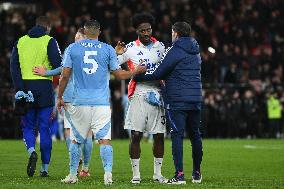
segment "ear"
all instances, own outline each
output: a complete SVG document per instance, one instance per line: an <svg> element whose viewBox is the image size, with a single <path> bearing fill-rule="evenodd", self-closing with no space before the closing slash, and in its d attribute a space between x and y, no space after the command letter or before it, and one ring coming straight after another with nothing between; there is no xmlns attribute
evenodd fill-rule
<svg viewBox="0 0 284 189"><path fill-rule="evenodd" d="M101 33L101 30L97 30L96 33L98 37Z"/></svg>
<svg viewBox="0 0 284 189"><path fill-rule="evenodd" d="M178 38L178 36L177 32L174 32L174 37L177 38Z"/></svg>
<svg viewBox="0 0 284 189"><path fill-rule="evenodd" d="M46 31L46 34L49 34L51 30L51 26L47 26L45 27Z"/></svg>

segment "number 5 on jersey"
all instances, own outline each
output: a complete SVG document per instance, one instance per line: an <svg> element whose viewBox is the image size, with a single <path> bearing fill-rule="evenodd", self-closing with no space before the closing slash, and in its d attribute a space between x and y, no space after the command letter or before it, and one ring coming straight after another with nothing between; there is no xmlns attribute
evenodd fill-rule
<svg viewBox="0 0 284 189"><path fill-rule="evenodd" d="M98 67L98 64L95 59L89 57L93 55L95 56L97 55L97 51L85 51L84 59L84 63L87 64L92 64L92 67L90 68L83 68L83 71L87 74L93 74L97 71Z"/></svg>

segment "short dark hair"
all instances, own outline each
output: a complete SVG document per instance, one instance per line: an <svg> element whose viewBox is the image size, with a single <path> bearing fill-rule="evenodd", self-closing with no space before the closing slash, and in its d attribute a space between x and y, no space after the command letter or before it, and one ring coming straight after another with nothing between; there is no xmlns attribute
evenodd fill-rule
<svg viewBox="0 0 284 189"><path fill-rule="evenodd" d="M172 27L173 31L175 31L179 37L189 37L191 32L191 28L190 24L189 24L186 22L176 22Z"/></svg>
<svg viewBox="0 0 284 189"><path fill-rule="evenodd" d="M154 25L155 21L155 19L151 14L147 13L137 13L139 14L135 14L132 19L132 23L134 28L137 28L140 24L145 23L150 23L150 25Z"/></svg>
<svg viewBox="0 0 284 189"><path fill-rule="evenodd" d="M96 34L100 29L100 23L96 20L92 19L87 21L86 21L84 25L84 29L88 31L88 32L92 34Z"/></svg>
<svg viewBox="0 0 284 189"><path fill-rule="evenodd" d="M36 20L36 24L37 26L50 27L51 26L51 22L49 18L46 16L39 16Z"/></svg>

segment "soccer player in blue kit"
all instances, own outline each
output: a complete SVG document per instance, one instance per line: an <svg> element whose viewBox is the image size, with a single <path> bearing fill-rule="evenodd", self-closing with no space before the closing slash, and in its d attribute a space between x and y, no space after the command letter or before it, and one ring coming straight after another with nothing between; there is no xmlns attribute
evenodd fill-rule
<svg viewBox="0 0 284 189"><path fill-rule="evenodd" d="M89 169L89 163L91 156L91 154L93 147L92 135L93 136L91 129L89 131L82 148L82 153L83 157L81 157L83 165L81 170L79 174L79 176L83 177L90 176ZM51 76L58 75L62 72L62 67L59 67L55 69L51 70L47 70L47 68L43 66L37 66L33 68L33 71L35 75L47 76ZM70 142L71 144L70 135L71 125L66 117L65 113L63 111L64 127L64 133L68 152L69 152ZM69 79L69 81L63 95L63 99L65 104L70 103L72 99L73 89L72 79ZM75 42L86 39L86 37L84 33L84 28L79 28L75 36Z"/></svg>
<svg viewBox="0 0 284 189"><path fill-rule="evenodd" d="M125 71L120 68L115 51L111 46L97 40L100 33L100 24L95 20L89 20L84 24L84 29L87 39L72 44L67 47L63 61L63 66L62 77L60 81L58 94L57 105L59 112L63 106L66 111L66 115L72 127L70 135L71 140L70 149L70 172L65 179L60 180L65 183L75 183L78 181L77 172L80 156L81 145L87 137L88 130L91 128L95 137L99 142L100 146L100 155L103 163L104 171L104 185L112 185L112 178L113 150L110 142L111 138L111 119L110 98L109 85L110 71L118 79L127 79L146 71L146 67L138 66L134 71ZM71 75L74 88L72 102L66 105L62 98L66 86Z"/></svg>

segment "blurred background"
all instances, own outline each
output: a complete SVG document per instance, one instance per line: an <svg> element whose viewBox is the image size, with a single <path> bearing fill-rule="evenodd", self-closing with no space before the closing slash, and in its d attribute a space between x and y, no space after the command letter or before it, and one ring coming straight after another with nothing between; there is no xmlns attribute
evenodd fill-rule
<svg viewBox="0 0 284 189"><path fill-rule="evenodd" d="M115 46L119 39L127 43L137 38L130 19L137 12L151 12L156 18L156 23L153 27L153 36L164 43L166 47L171 46L171 25L177 21L186 21L192 24L192 34L200 44L202 60L202 71L203 93L204 98L202 124L202 133L204 138L284 138L284 126L283 115L284 93L283 71L284 59L284 1L280 0L165 0L158 1L142 0L130 0L126 1L120 0L46 0L6 1L1 0L0 5L0 138L21 138L19 123L19 117L13 116L14 93L9 68L9 60L14 43L34 25L36 16L46 15L51 18L53 25L51 36L56 39L62 52L73 41L76 30L84 24L85 20L93 18L99 21L102 26L102 32L100 40ZM114 138L128 138L127 132L123 130L124 114L127 105L126 88L128 81L123 82L112 79L110 83L112 97L111 101L113 113L112 121ZM53 126L54 138L61 139L61 120L59 115ZM58 79L54 79L54 86L58 85Z"/></svg>

